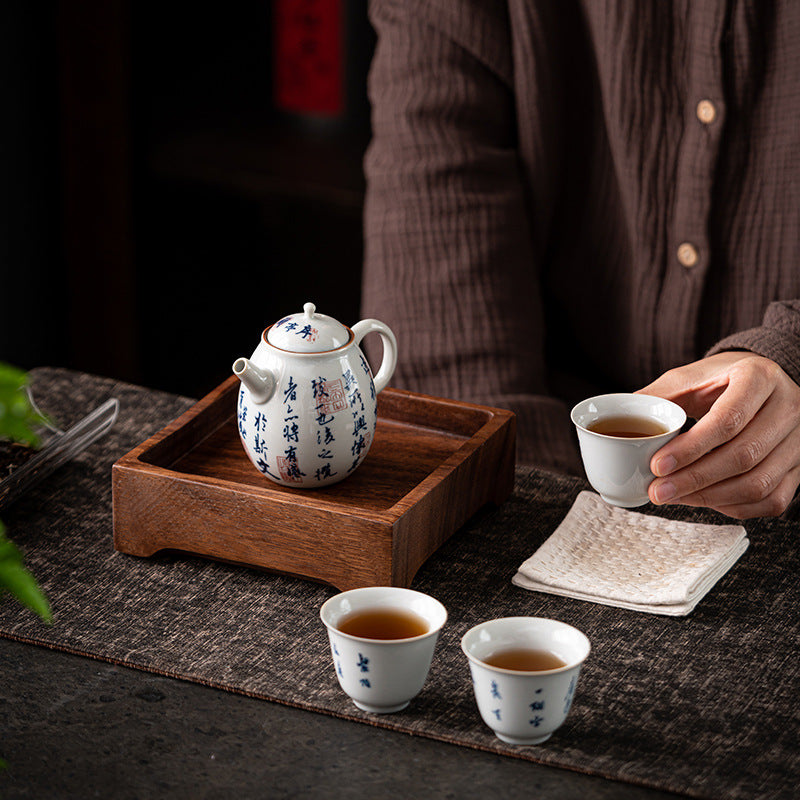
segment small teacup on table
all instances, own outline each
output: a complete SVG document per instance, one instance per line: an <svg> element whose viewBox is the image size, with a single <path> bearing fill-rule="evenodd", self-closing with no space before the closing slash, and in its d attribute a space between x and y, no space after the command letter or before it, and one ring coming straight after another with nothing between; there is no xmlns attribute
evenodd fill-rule
<svg viewBox="0 0 800 800"><path fill-rule="evenodd" d="M513 744L534 745L544 742L563 724L571 706L581 666L591 650L588 638L574 627L555 620L535 617L507 617L484 622L470 629L462 638L462 649L469 661L476 701L482 719L502 741Z"/></svg>
<svg viewBox="0 0 800 800"><path fill-rule="evenodd" d="M686 414L678 405L668 400L648 395L619 393L591 397L577 404L570 414L577 431L582 459L589 483L608 504L624 507L642 506L649 501L648 488L654 477L649 465L653 455L679 433L686 420Z"/></svg>
<svg viewBox="0 0 800 800"><path fill-rule="evenodd" d="M428 674L439 632L446 622L447 614L445 607L432 597L413 590L395 587L364 587L339 594L326 601L320 609L320 616L327 629L337 677L342 688L359 709L374 713L390 713L402 710L421 691Z"/></svg>

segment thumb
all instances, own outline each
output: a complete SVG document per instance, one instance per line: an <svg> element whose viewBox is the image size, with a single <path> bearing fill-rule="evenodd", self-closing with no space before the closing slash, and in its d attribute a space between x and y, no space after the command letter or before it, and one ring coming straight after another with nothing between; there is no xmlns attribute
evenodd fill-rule
<svg viewBox="0 0 800 800"><path fill-rule="evenodd" d="M711 407L728 385L727 378L716 370L709 374L708 365L700 361L670 370L643 388L638 390L639 393L660 397L674 402L684 410L688 416L697 419L704 415Z"/></svg>

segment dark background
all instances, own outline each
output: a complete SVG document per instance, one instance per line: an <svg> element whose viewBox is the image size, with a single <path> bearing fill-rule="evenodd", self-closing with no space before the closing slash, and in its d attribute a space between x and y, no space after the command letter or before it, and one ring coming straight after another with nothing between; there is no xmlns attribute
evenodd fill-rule
<svg viewBox="0 0 800 800"><path fill-rule="evenodd" d="M226 378L235 357L251 354L264 327L282 315L300 311L307 300L349 326L359 319L363 184L361 161L370 134L365 79L375 38L366 19L366 0L341 0L346 103L339 116L288 112L276 107L273 88L275 25L273 0L238 0L217 6L126 0L79 0L37 5L16 0L4 5L0 34L6 114L1 136L6 188L0 225L0 359L25 369L44 365L63 366L198 397ZM309 8L326 0L291 0Z"/></svg>

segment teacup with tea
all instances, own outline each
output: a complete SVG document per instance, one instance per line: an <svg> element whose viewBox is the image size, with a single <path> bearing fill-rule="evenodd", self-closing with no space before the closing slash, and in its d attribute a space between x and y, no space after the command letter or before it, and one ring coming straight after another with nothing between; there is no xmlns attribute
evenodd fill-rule
<svg viewBox="0 0 800 800"><path fill-rule="evenodd" d="M589 482L605 501L612 505L635 508L648 502L648 488L654 477L650 469L650 460L657 451L678 434L686 421L686 414L678 405L668 400L648 395L631 393L618 393L591 397L577 404L571 412L571 419L576 427L582 459Z"/></svg>
<svg viewBox="0 0 800 800"><path fill-rule="evenodd" d="M427 678L439 632L447 620L446 608L437 600L426 594L400 587L363 587L338 594L324 603L320 610L321 619L327 629L337 679L345 692L361 710L374 713L391 713L404 709L421 690Z"/></svg>
<svg viewBox="0 0 800 800"><path fill-rule="evenodd" d="M556 620L537 617L509 617L487 621L473 627L462 638L462 649L469 662L476 702L482 719L502 741L513 744L534 745L546 741L564 722L570 709L577 685L581 666L590 653L589 639L576 628Z"/></svg>

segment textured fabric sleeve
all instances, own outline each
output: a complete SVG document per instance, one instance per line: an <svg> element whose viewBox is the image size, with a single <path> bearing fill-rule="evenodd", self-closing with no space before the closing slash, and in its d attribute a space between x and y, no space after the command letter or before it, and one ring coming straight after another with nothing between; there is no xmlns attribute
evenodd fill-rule
<svg viewBox="0 0 800 800"><path fill-rule="evenodd" d="M529 224L532 203L547 202L547 198L531 198L523 185L516 144L515 108L512 93L512 57L506 13L501 2L371 2L370 15L378 40L369 78L373 136L366 158L365 246L363 313L384 320L398 336L399 360L393 384L414 391L507 408L517 413L519 461L578 473L581 469L565 405L548 395L543 350L544 336L539 267L543 254L535 251Z"/></svg>
<svg viewBox="0 0 800 800"><path fill-rule="evenodd" d="M723 339L708 351L708 355L728 350L747 350L770 359L777 363L796 383L800 384L800 300L775 301L768 306L761 326L733 334Z"/></svg>

